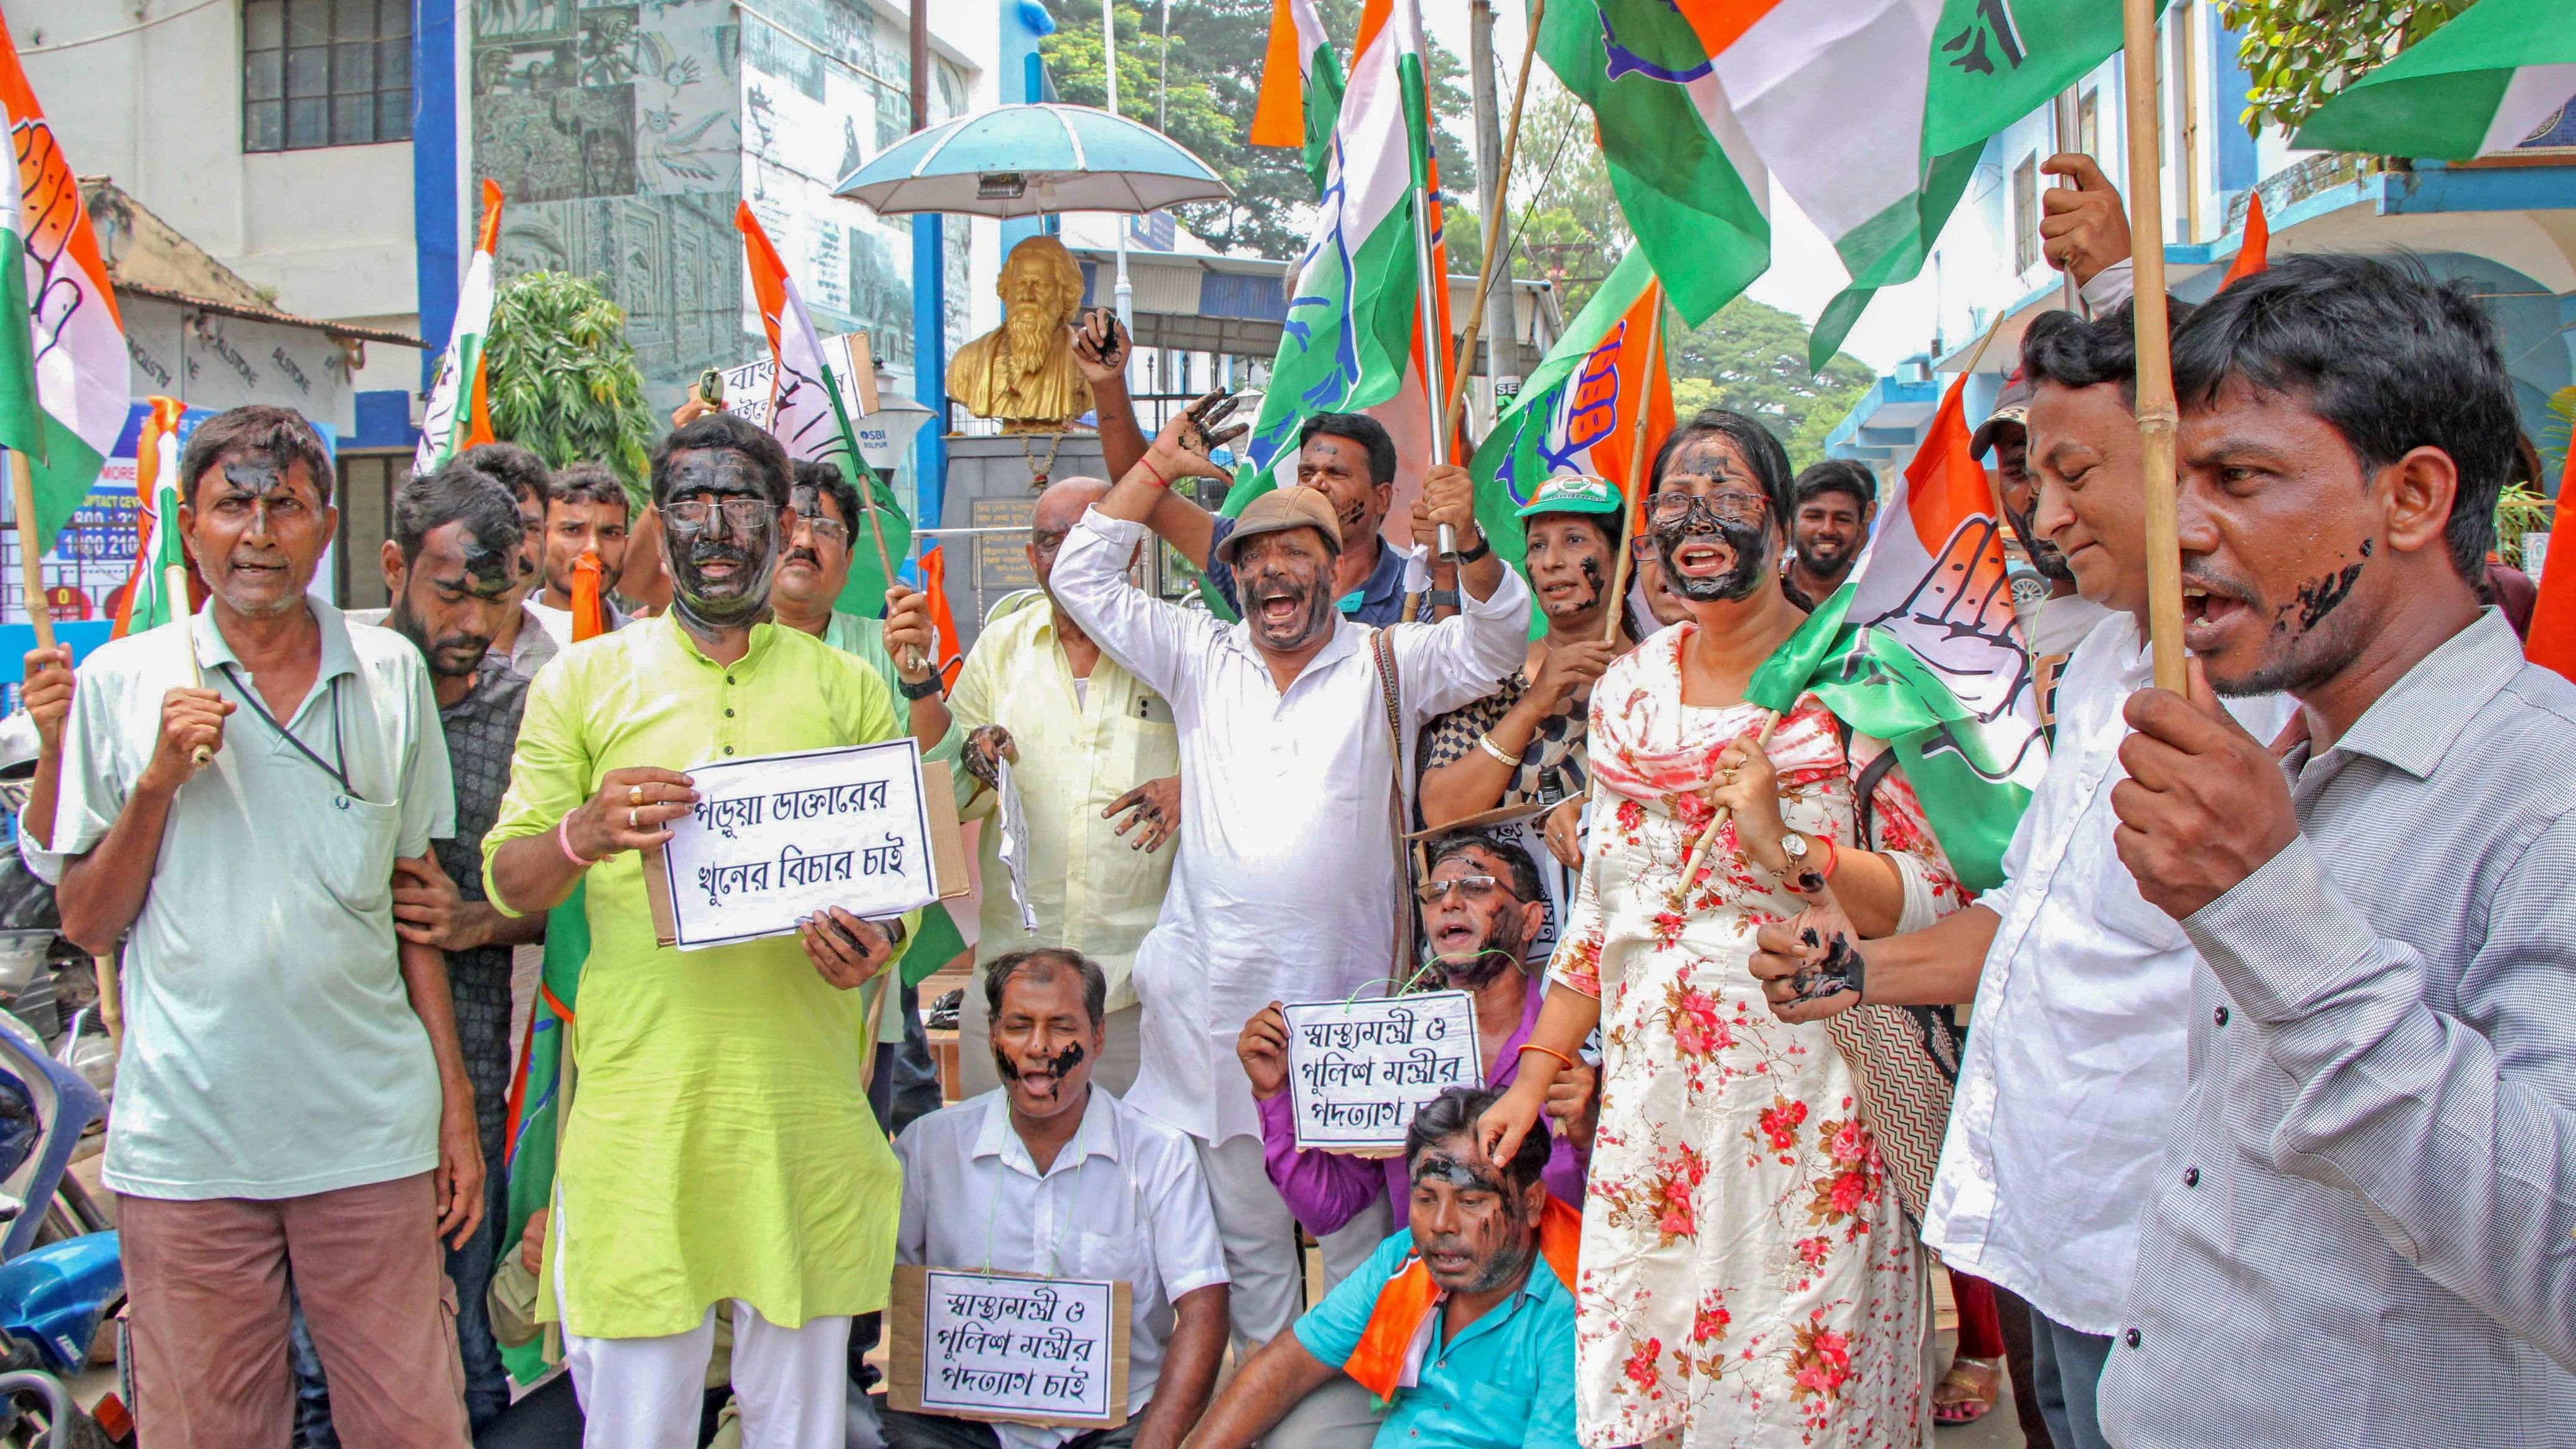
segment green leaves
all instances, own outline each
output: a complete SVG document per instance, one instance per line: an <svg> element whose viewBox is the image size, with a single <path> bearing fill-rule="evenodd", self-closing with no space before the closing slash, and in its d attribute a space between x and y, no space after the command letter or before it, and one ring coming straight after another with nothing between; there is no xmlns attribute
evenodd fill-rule
<svg viewBox="0 0 2576 1449"><path fill-rule="evenodd" d="M644 504L649 444L658 422L643 401L644 383L625 335L625 314L593 281L543 270L514 277L498 290L486 344L488 400L495 436L532 449L553 468L587 460L602 462L618 474L639 508Z"/></svg>
<svg viewBox="0 0 2576 1449"><path fill-rule="evenodd" d="M1824 440L1875 377L1868 365L1839 352L1819 375L1808 368L1809 330L1795 315L1742 296L1695 329L1682 330L1668 313L1668 354L1677 419L1706 407L1727 407L1761 419L1788 447L1793 465L1802 468L1822 458Z"/></svg>
<svg viewBox="0 0 2576 1449"><path fill-rule="evenodd" d="M2242 34L2238 57L2252 78L2247 107L2241 118L2250 133L2258 134L2267 122L2291 133L2328 100L2375 68L2470 8L2476 0L2220 0L2222 23Z"/></svg>

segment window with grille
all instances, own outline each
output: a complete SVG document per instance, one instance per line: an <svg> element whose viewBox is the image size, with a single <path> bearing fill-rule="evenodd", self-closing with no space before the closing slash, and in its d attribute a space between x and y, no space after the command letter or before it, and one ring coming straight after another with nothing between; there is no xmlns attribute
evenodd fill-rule
<svg viewBox="0 0 2576 1449"><path fill-rule="evenodd" d="M410 138L412 0L245 0L243 150L267 152L406 140Z"/></svg>
<svg viewBox="0 0 2576 1449"><path fill-rule="evenodd" d="M2040 261L2039 211L2036 159L2034 155L2024 158L2013 171L2011 197L2014 231L2014 255L2016 272L2027 272Z"/></svg>

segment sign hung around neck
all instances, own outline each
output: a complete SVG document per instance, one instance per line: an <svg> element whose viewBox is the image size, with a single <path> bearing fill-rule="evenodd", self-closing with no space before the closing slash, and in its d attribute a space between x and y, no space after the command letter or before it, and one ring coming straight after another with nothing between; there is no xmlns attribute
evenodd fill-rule
<svg viewBox="0 0 2576 1449"><path fill-rule="evenodd" d="M963 848L945 764L921 762L916 741L901 738L878 743L704 764L688 771L699 798L691 814L672 822L672 838L645 858L647 893L658 943L687 951L794 933L815 911L834 906L862 919L888 919L968 891Z"/></svg>
<svg viewBox="0 0 2576 1449"><path fill-rule="evenodd" d="M1484 1085L1473 998L1465 991L1447 990L1380 998L1295 1004L1282 1007L1288 1030L1288 1083L1297 1147L1361 1153L1401 1152L1413 1117L1423 1105L1454 1087Z"/></svg>

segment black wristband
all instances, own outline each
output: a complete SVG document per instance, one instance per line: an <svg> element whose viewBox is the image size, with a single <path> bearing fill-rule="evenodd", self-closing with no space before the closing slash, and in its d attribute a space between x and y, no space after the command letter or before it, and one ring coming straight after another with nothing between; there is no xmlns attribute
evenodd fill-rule
<svg viewBox="0 0 2576 1449"><path fill-rule="evenodd" d="M1490 539L1480 535L1474 547L1460 552L1456 556L1456 562L1461 565L1471 564L1481 560L1490 555L1491 551Z"/></svg>
<svg viewBox="0 0 2576 1449"><path fill-rule="evenodd" d="M940 676L935 672L920 681L899 680L900 691L907 700L919 701L932 698L941 694L943 686Z"/></svg>

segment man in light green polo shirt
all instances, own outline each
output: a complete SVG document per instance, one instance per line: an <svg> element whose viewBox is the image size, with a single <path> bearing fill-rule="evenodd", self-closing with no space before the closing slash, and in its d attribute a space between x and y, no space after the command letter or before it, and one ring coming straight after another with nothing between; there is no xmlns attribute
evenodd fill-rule
<svg viewBox="0 0 2576 1449"><path fill-rule="evenodd" d="M902 733L883 683L864 663L770 617L771 584L790 519L790 465L775 439L734 414L712 414L677 429L656 449L651 480L675 602L669 612L568 648L532 683L508 796L484 846L489 897L505 911L550 910L583 881L592 944L580 993L580 1090L562 1130L543 1316L560 1322L594 1442L643 1449L694 1445L701 1383L719 1307L730 1313L746 1442L770 1449L841 1449L850 1318L886 1303L899 1205L899 1169L866 1101L861 986L895 958L911 922L864 922L837 908L807 919L797 939L770 938L683 953L656 946L638 850L660 844L697 799L680 767L703 761L873 743Z"/></svg>

